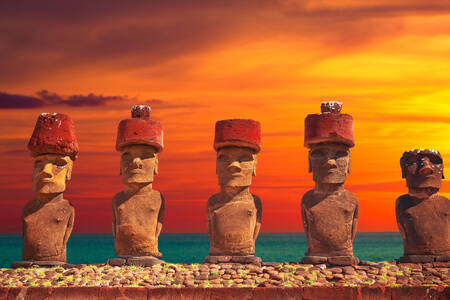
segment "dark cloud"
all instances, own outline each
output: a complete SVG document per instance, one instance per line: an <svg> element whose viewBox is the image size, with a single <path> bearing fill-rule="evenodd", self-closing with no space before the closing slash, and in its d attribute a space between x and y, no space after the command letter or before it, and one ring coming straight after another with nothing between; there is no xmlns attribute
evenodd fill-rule
<svg viewBox="0 0 450 300"><path fill-rule="evenodd" d="M35 108L44 106L46 104L43 100L36 97L14 94L9 94L1 92L0 93L0 108L10 109L25 108Z"/></svg>
<svg viewBox="0 0 450 300"><path fill-rule="evenodd" d="M46 90L42 90L36 93L36 96L30 96L0 92L0 109L11 109L34 108L52 105L65 105L74 107L85 106L100 106L105 105L109 102L114 101L128 100L128 97L118 96L107 96L91 94L85 95L78 95L62 96L55 93L52 93Z"/></svg>

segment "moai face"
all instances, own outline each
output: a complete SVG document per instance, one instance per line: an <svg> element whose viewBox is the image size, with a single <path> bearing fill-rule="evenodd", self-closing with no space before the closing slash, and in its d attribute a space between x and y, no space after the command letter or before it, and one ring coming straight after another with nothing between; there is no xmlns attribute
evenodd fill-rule
<svg viewBox="0 0 450 300"><path fill-rule="evenodd" d="M122 176L122 181L124 184L135 183L149 183L153 182L154 176L158 171L158 160L155 148L151 146L145 145L129 145L122 148L122 151L120 167L120 172Z"/></svg>
<svg viewBox="0 0 450 300"><path fill-rule="evenodd" d="M321 183L344 183L346 179L346 174L349 173L350 161L350 153L346 145L337 143L324 143L322 144L313 145L309 153L310 172L313 171L313 181Z"/></svg>
<svg viewBox="0 0 450 300"><path fill-rule="evenodd" d="M66 181L70 180L72 171L73 163L72 159L68 156L57 154L45 154L36 156L35 160L32 180L33 192L45 194L60 193L66 189Z"/></svg>
<svg viewBox="0 0 450 300"><path fill-rule="evenodd" d="M250 186L252 180L252 176L256 176L256 170L257 158L252 149L241 147L225 147L217 150L216 173L218 175L219 185L222 186L237 187Z"/></svg>
<svg viewBox="0 0 450 300"><path fill-rule="evenodd" d="M441 188L441 180L443 178L443 163L441 155L436 151L428 149L416 149L404 153L401 159L402 177L406 179L407 186L410 188Z"/></svg>

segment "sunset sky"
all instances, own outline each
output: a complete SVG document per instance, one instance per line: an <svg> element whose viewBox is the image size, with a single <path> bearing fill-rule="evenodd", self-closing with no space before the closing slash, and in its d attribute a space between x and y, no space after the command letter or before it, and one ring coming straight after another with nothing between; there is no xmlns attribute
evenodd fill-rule
<svg viewBox="0 0 450 300"><path fill-rule="evenodd" d="M33 161L26 147L40 112L57 112L70 115L74 121L80 147L79 158L75 161L72 178L64 195L75 207L75 233L111 232L111 198L122 189L119 167L120 154L114 148L118 122L130 116L130 107L135 104L149 104L152 108L151 118L163 123L165 148L159 157L159 171L153 185L166 198L166 211L163 232L206 232L206 200L219 189L215 172L214 127L216 120L234 118L250 118L261 122L262 137L257 172L250 190L261 198L263 205L262 232L301 232L300 201L303 194L314 185L307 163L307 150L303 145L304 118L311 113L319 113L321 101L337 100L343 102L342 112L354 116L355 147L351 149L351 170L345 187L356 194L360 204L359 231L397 231L394 207L395 199L407 191L400 169L399 160L403 152L412 148L432 148L441 152L444 162L444 175L450 176L450 96L450 1L409 0L213 1L180 1L1 1L0 7L0 233L21 233L21 207L33 197L31 179ZM450 182L444 179L441 194L450 197Z"/></svg>

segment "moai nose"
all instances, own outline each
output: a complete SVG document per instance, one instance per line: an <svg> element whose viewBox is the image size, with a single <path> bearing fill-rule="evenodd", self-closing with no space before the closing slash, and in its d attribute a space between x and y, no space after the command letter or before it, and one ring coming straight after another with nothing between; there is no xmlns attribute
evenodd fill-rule
<svg viewBox="0 0 450 300"><path fill-rule="evenodd" d="M335 168L337 167L336 160L334 158L330 158L325 162L324 166L328 168Z"/></svg>
<svg viewBox="0 0 450 300"><path fill-rule="evenodd" d="M140 168L141 168L143 167L143 163L141 159L139 157L135 157L137 158L134 158L132 162L133 166Z"/></svg>
<svg viewBox="0 0 450 300"><path fill-rule="evenodd" d="M230 170L232 172L240 172L242 168L241 167L239 163L240 162L234 161L228 166L228 170Z"/></svg>
<svg viewBox="0 0 450 300"><path fill-rule="evenodd" d="M40 178L51 178L53 175L53 165L51 163L46 163L40 173Z"/></svg>
<svg viewBox="0 0 450 300"><path fill-rule="evenodd" d="M433 172L432 164L431 163L429 159L430 158L425 157L422 162L422 166L419 170L419 174L427 175L428 174L432 174Z"/></svg>

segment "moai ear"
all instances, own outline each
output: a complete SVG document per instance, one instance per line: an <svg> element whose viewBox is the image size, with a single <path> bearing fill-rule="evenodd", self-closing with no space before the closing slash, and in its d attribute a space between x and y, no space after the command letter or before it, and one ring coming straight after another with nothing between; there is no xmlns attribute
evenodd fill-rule
<svg viewBox="0 0 450 300"><path fill-rule="evenodd" d="M349 151L348 150L349 156L348 164L347 173L350 174L351 168L351 152Z"/></svg>
<svg viewBox="0 0 450 300"><path fill-rule="evenodd" d="M311 173L312 172L312 168L310 155L311 151L309 151L308 154L308 173Z"/></svg>
<svg viewBox="0 0 450 300"><path fill-rule="evenodd" d="M401 165L402 177L403 178L407 177L406 176L406 172L405 167L404 165Z"/></svg>
<svg viewBox="0 0 450 300"><path fill-rule="evenodd" d="M66 181L69 181L71 178L72 171L72 167L68 167L67 169L66 176Z"/></svg>
<svg viewBox="0 0 450 300"><path fill-rule="evenodd" d="M158 158L156 154L155 155L155 162L154 175L158 174Z"/></svg>
<svg viewBox="0 0 450 300"><path fill-rule="evenodd" d="M256 176L256 171L257 161L257 157L255 153L253 156L254 157L254 161L252 173L252 176Z"/></svg>

